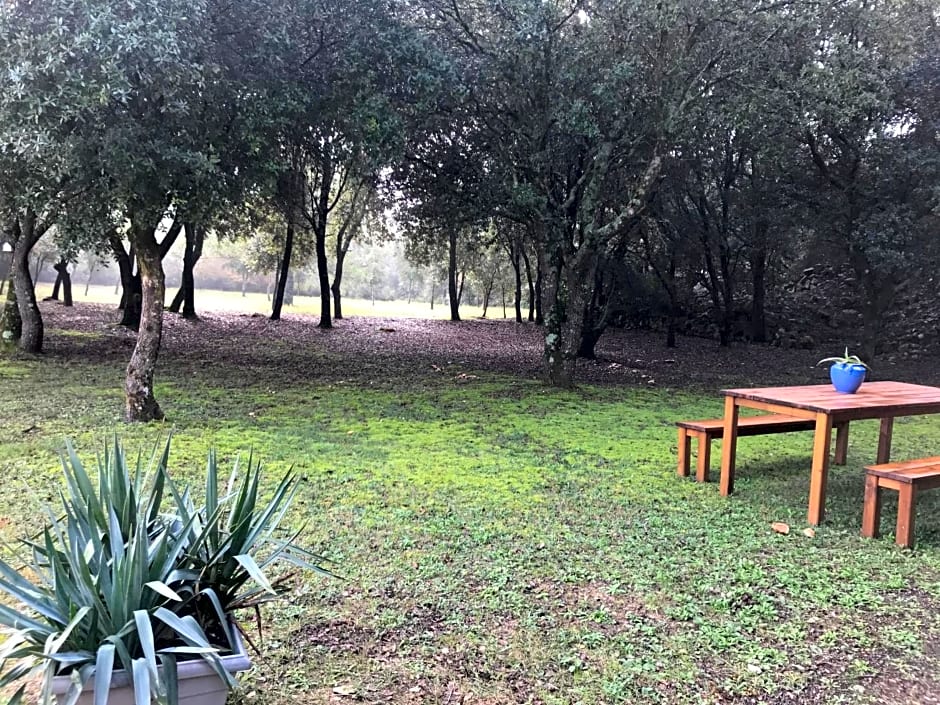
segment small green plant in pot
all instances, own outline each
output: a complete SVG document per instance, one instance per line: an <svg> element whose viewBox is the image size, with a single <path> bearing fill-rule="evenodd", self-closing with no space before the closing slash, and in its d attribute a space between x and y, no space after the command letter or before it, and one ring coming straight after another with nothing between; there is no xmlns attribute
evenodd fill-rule
<svg viewBox="0 0 940 705"><path fill-rule="evenodd" d="M830 378L835 389L842 393L856 393L864 381L869 367L856 355L850 355L847 346L844 355L840 356L825 358L819 361L817 365L832 363L830 367Z"/></svg>
<svg viewBox="0 0 940 705"><path fill-rule="evenodd" d="M139 456L132 470L118 440L98 460L97 481L86 470L69 443L61 461L65 479L59 512L46 508L46 526L38 538L25 540L18 566L0 560L0 590L20 604L15 608L0 603L0 622L7 636L0 649L0 687L40 677L42 703L135 704L222 703L235 681L232 673L249 667L234 612L241 608L255 608L287 590L287 580L269 578L269 569L279 562L329 575L318 563L321 559L296 545L297 532L283 536L280 527L299 484L289 472L267 501L260 498L261 466L250 459L244 470L236 462L227 486L220 495L216 455L210 452L207 466L204 504L196 506L189 487L179 488L167 472L170 442L145 467ZM19 702L26 689L22 683L10 702Z"/></svg>

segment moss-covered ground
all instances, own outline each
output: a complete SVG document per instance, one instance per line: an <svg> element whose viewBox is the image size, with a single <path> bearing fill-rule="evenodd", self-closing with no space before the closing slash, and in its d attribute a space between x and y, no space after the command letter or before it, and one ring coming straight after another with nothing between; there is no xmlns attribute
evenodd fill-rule
<svg viewBox="0 0 940 705"><path fill-rule="evenodd" d="M859 538L863 473L877 443L877 424L859 422L852 427L848 465L831 470L827 521L812 538L804 535L811 433L741 440L736 497L720 498L715 484L700 485L675 476L675 420L720 414L717 390L625 384L584 385L573 391L556 391L522 375L464 368L444 374L435 366L413 365L406 374L380 377L328 343L310 349L293 374L245 362L275 348L290 359L292 341L261 338L238 359L168 350L161 362L157 392L172 420L166 424L127 427L120 423L122 358L94 348L96 336L121 336L109 329L74 336L52 328L51 355L0 362L0 533L7 542L38 527L37 503L52 499L59 480L55 452L68 436L89 459L116 430L130 449L149 451L173 431L172 473L199 482L207 450L214 447L226 461L250 450L264 459L271 484L291 465L305 478L293 516L307 545L329 558L342 579L304 578L290 601L265 610L262 651L237 700L246 703L794 703L930 703L940 694L940 492L925 495L920 507L915 551L895 549L889 531L880 541ZM940 448L938 419L911 418L896 423L894 456L911 457ZM314 359L342 373L311 374ZM788 536L770 530L776 520L792 525ZM894 503L885 505L886 530L892 526ZM239 343L231 337L210 342L220 347Z"/></svg>

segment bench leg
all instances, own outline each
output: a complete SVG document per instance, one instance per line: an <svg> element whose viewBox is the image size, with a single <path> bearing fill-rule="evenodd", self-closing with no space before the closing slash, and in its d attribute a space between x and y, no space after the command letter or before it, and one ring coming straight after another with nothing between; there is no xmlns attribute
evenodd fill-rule
<svg viewBox="0 0 940 705"><path fill-rule="evenodd" d="M690 473L690 461L691 439L687 429L679 427L678 432L678 465L677 474L681 477L688 477Z"/></svg>
<svg viewBox="0 0 940 705"><path fill-rule="evenodd" d="M710 460L710 454L712 439L711 435L706 432L697 434L698 441L697 446L697 463L696 480L699 482L708 482L709 478Z"/></svg>
<svg viewBox="0 0 940 705"><path fill-rule="evenodd" d="M837 425L836 430L836 437L834 463L838 465L846 465L847 459L848 436L849 428L848 422L844 422Z"/></svg>
<svg viewBox="0 0 940 705"><path fill-rule="evenodd" d="M866 476L861 536L871 538L878 538L880 531L881 499L881 489L876 476Z"/></svg>
<svg viewBox="0 0 940 705"><path fill-rule="evenodd" d="M896 545L904 547L911 548L913 544L915 517L916 493L916 488L911 484L905 484L899 489L898 512L896 531Z"/></svg>

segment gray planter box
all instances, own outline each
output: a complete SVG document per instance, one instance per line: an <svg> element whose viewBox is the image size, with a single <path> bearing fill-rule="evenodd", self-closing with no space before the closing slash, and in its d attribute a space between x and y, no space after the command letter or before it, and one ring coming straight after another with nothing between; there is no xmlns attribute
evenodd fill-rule
<svg viewBox="0 0 940 705"><path fill-rule="evenodd" d="M226 685L202 658L178 662L178 681L179 701L180 705L224 705L229 691ZM135 705L134 691L126 671L114 671L108 698L108 705ZM239 635L236 629L235 634L238 647L238 652L220 658L225 670L233 674L247 670L252 665ZM57 676L53 683L53 691L60 705L64 705L70 682L69 676ZM94 677L85 686L77 701L77 705L94 705Z"/></svg>

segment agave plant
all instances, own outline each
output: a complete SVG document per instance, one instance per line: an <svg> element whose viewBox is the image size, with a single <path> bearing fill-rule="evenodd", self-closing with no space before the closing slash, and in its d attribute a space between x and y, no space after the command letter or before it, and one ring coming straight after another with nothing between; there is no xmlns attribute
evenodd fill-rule
<svg viewBox="0 0 940 705"><path fill-rule="evenodd" d="M182 603L176 607L179 613L191 615L206 628L225 628L230 621L224 617L239 609L253 608L278 597L288 586L286 575L272 583L264 571L275 562L283 562L324 575L334 575L317 564L322 559L296 544L301 528L286 537L279 536L281 524L298 488L295 476L288 471L266 504L259 506L259 486L261 478L261 465L250 456L243 474L236 459L224 493L220 496L216 453L210 450L206 469L205 502L201 508L195 507L190 491L180 491L171 480L166 483L173 500L174 523L172 530L176 539L184 548L187 570L174 588ZM231 633L226 632L229 642L233 644Z"/></svg>
<svg viewBox="0 0 940 705"><path fill-rule="evenodd" d="M856 355L850 355L848 347L846 348L843 356L834 356L825 358L816 363L817 366L829 363L845 365L858 365L870 369L868 365L864 362Z"/></svg>
<svg viewBox="0 0 940 705"><path fill-rule="evenodd" d="M178 698L177 659L202 658L230 688L234 678L222 667L221 654L234 648L232 609L256 605L276 596L283 583L267 578L264 569L279 560L330 574L316 564L318 558L294 545L297 533L279 539L278 530L298 486L289 472L268 502L259 499L260 465L251 462L240 481L237 463L229 482L229 490L218 496L216 455L209 453L205 506L195 506L188 488L179 489L167 472L170 442L145 467L139 456L132 473L118 439L99 458L96 484L69 443L61 460L66 485L60 493L61 514L45 509L47 524L38 538L24 541L23 565L18 568L0 559L0 589L19 603L17 608L0 604L0 622L9 634L0 649L0 688L28 677L42 676L42 702L51 702L53 677L67 673L72 681L64 701L75 704L86 683L94 676L94 705L105 704L113 671L124 668L132 682L136 705L156 702L174 705ZM25 686L21 685L10 702L22 700Z"/></svg>

